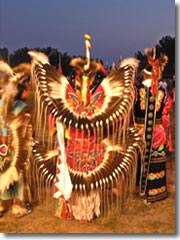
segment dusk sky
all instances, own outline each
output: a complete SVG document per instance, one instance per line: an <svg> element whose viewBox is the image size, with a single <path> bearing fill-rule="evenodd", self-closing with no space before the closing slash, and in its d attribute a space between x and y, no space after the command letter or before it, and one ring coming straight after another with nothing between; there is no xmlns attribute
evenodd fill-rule
<svg viewBox="0 0 180 240"><path fill-rule="evenodd" d="M134 57L137 51L144 52L144 48L150 48L157 44L161 38L167 35L175 37L175 0L0 0L0 48L8 48L11 53L15 50L25 47L32 48L40 47L41 48L52 47L57 49L62 53L67 52L68 55L73 56L85 55L84 33L89 32L91 35L92 41L91 57L95 59L98 58L103 60L106 65L111 65L113 61L118 64L120 56L124 57ZM82 240L92 239L96 236L101 239L106 239L119 238L115 235L107 234L88 236L88 234L84 235L69 234L66 236L62 234L50 235L52 234L34 234L40 239L59 239L63 240L70 239L84 239ZM8 239L9 237L15 239L29 239L28 234L12 234L9 236L0 232L0 239ZM137 239L141 238L140 234L127 235L118 235L127 239ZM142 240L145 235L145 239L152 239L152 234L142 234ZM156 240L160 238L159 234L153 234L153 238ZM163 234L163 239L169 239L169 234ZM178 3L178 14L180 11L180 0L176 0ZM179 95L175 100L179 102ZM179 48L176 49L179 54ZM177 213L179 218L179 210Z"/></svg>
<svg viewBox="0 0 180 240"><path fill-rule="evenodd" d="M162 37L168 35L175 37L175 0L81 0L32 0L28 1L22 0L0 0L0 48L8 48L10 52L24 47L33 48L38 47L42 48L50 46L57 49L63 53L66 52L71 56L85 55L84 38L84 33L88 32L91 34L92 42L91 58L99 58L103 60L105 64L117 63L120 56L124 57L134 57L136 52L139 50L143 52L146 47L150 48L157 44Z"/></svg>

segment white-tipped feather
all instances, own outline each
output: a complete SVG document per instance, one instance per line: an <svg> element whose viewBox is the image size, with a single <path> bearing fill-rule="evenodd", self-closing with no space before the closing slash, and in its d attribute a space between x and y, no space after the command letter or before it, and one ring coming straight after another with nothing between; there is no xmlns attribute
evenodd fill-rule
<svg viewBox="0 0 180 240"><path fill-rule="evenodd" d="M103 143L106 145L107 149L108 152L113 151L118 152L122 152L124 150L122 146L117 144L114 144L107 138L103 140Z"/></svg>
<svg viewBox="0 0 180 240"><path fill-rule="evenodd" d="M49 96L55 99L60 99L58 98L66 99L66 90L68 83L67 79L64 77L62 77L61 82L61 84L56 82L52 82L48 84L50 85L48 85L50 89L49 92Z"/></svg>
<svg viewBox="0 0 180 240"><path fill-rule="evenodd" d="M45 160L48 160L52 158L53 157L57 156L58 154L58 150L52 150L48 152L47 152L44 157Z"/></svg>
<svg viewBox="0 0 180 240"><path fill-rule="evenodd" d="M5 73L3 74L7 74L13 76L13 71L9 65L5 62L4 61L0 61L0 72Z"/></svg>
<svg viewBox="0 0 180 240"><path fill-rule="evenodd" d="M139 60L138 60L135 58L125 58L125 59L121 61L120 66L121 67L125 67L123 66L129 65L135 68L137 68L139 64Z"/></svg>
<svg viewBox="0 0 180 240"><path fill-rule="evenodd" d="M31 59L44 63L42 64L49 63L49 59L48 58L44 53L35 51L28 51L28 54L33 58Z"/></svg>

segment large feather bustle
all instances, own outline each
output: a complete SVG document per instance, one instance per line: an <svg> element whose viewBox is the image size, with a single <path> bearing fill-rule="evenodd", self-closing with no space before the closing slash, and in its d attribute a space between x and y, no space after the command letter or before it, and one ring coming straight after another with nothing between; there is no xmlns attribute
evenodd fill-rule
<svg viewBox="0 0 180 240"><path fill-rule="evenodd" d="M139 64L139 60L138 60L135 58L127 58L123 59L120 63L119 68L129 65L135 68L137 68Z"/></svg>
<svg viewBox="0 0 180 240"><path fill-rule="evenodd" d="M12 158L11 165L5 171L0 174L0 192L2 192L7 189L15 182L19 181L20 177L21 178L25 171L26 165L28 162L31 154L32 144L32 131L29 125L30 121L31 118L29 113L27 112L27 108L23 108L25 109L18 115L19 116L8 121L9 125L9 128L11 131L15 148L15 152Z"/></svg>
<svg viewBox="0 0 180 240"><path fill-rule="evenodd" d="M27 63L20 64L12 69L6 62L2 61L0 61L0 80L1 94L2 98L8 100L8 99L12 99L17 95L18 91L16 86L17 82L23 81L25 78L30 77L31 65Z"/></svg>
<svg viewBox="0 0 180 240"><path fill-rule="evenodd" d="M31 64L29 63L22 63L18 65L14 67L13 67L12 71L13 69L13 72L18 73L30 74L31 70Z"/></svg>
<svg viewBox="0 0 180 240"><path fill-rule="evenodd" d="M3 91L4 89L3 94L3 98L7 98L5 99L9 98L13 97L11 98L15 97L18 91L17 92L17 88L15 84L11 82L8 83L8 84L4 86Z"/></svg>
<svg viewBox="0 0 180 240"><path fill-rule="evenodd" d="M8 78L7 79L7 82L12 82L16 83L20 81L22 80L20 79L24 79L24 77L30 76L31 70L31 64L27 63L22 63L12 68L5 62L4 61L0 61L0 79L4 77Z"/></svg>
<svg viewBox="0 0 180 240"><path fill-rule="evenodd" d="M87 195L95 190L99 192L104 188L104 190L109 189L114 186L119 187L122 194L123 200L128 191L135 187L136 177L137 158L143 144L143 140L138 134L139 129L135 132L128 129L126 133L128 125L128 117L132 108L133 100L133 84L137 62L129 60L123 63L117 71L112 72L102 81L101 86L105 94L105 100L102 108L94 113L92 117L84 117L73 109L71 109L66 96L68 83L62 74L58 76L56 72L48 62L44 62L35 58L32 70L34 84L37 96L37 119L42 122L45 121L48 112L47 110L49 106L52 117L62 122L66 128L75 127L77 131L87 129L90 134L89 127L92 126L93 130L96 128L99 143L104 137L103 128L107 126L108 130L107 137L109 141L106 141L107 146L107 150L104 156L101 164L96 167L93 171L83 172L69 167L74 193ZM52 164L50 164L50 157L55 157L55 152L51 152L43 157L39 151L34 148L36 167L39 175L40 181L45 180L46 184L50 182L54 179L56 173L54 168L50 171ZM70 63L79 64L81 68L82 59L79 61ZM112 128L112 139L110 139L109 128ZM102 204L108 208L105 202ZM97 134L94 130L93 135ZM86 202L88 198L84 198ZM69 142L67 141L67 147Z"/></svg>
<svg viewBox="0 0 180 240"><path fill-rule="evenodd" d="M128 117L128 112L132 107L133 89L133 85L135 73L135 68L130 65L126 63L127 64L124 63L120 68L116 70L112 70L107 77L103 80L101 85L103 86L105 93L105 98L104 103L97 115L102 114L108 111L108 109L112 108L113 104L117 103L117 107L114 113L117 114L116 110L120 111L118 116L121 116L122 120ZM111 100L115 99L115 101ZM113 115L113 111L111 114ZM130 63L129 60L128 63Z"/></svg>
<svg viewBox="0 0 180 240"><path fill-rule="evenodd" d="M0 89L1 96L2 96L4 89L5 85L6 87L8 83L11 82L15 82L16 78L16 76L14 74L12 69L11 68L5 61L1 60L0 61L0 85L1 91Z"/></svg>
<svg viewBox="0 0 180 240"><path fill-rule="evenodd" d="M12 117L11 111L14 99L17 96L18 92L17 83L22 81L29 77L30 77L31 69L31 65L28 63L23 63L18 65L13 68L12 68L6 63L2 61L0 61L0 67L1 65L0 71L6 76L5 79L1 79L0 83L1 87L1 97L3 100L2 114L4 121L5 121L9 120L9 116L10 118Z"/></svg>
<svg viewBox="0 0 180 240"><path fill-rule="evenodd" d="M54 149L56 150L51 150L46 153L44 157L45 161L46 161L54 157L58 156L58 149Z"/></svg>
<svg viewBox="0 0 180 240"><path fill-rule="evenodd" d="M31 64L29 63L22 63L18 65L14 67L13 66L13 71L16 75L16 82L21 83L19 82L23 82L26 79L30 77L31 73Z"/></svg>
<svg viewBox="0 0 180 240"><path fill-rule="evenodd" d="M11 67L5 62L1 60L0 61L0 73L6 74L10 76L13 76L13 71Z"/></svg>
<svg viewBox="0 0 180 240"><path fill-rule="evenodd" d="M5 62L1 60L0 61L0 83L1 87L2 87L10 82L17 83L22 76L29 75L30 75L30 67L28 63L26 64L20 64L17 66L13 68L12 68Z"/></svg>
<svg viewBox="0 0 180 240"><path fill-rule="evenodd" d="M15 97L17 93L17 89L15 85L13 84L15 83L9 82L8 84L3 86L1 93L1 97L3 101L2 112L2 116L4 121L8 121L6 120L11 116L12 118L11 109L12 111L14 97Z"/></svg>
<svg viewBox="0 0 180 240"><path fill-rule="evenodd" d="M16 83L10 82L6 84L2 87L1 97L3 101L2 112L2 117L4 121L6 121L10 118L12 117L11 111L13 106L14 97L16 96L18 91L17 92L17 88L15 84Z"/></svg>
<svg viewBox="0 0 180 240"><path fill-rule="evenodd" d="M15 152L12 158L11 164L5 167L0 175L0 193L3 192L16 182L18 182L23 176L26 165L25 164L26 160L28 162L31 150L31 144L28 143L31 141L31 136L28 135L30 131L29 130L29 126L27 127L30 120L30 116L28 116L24 113L25 109L20 113L19 113L18 117L12 113L12 109L14 101L14 97L18 94L17 85L18 80L19 82L19 73L22 73L21 76L30 75L30 71L29 64L21 64L12 69L7 63L0 61L0 75L1 97L3 101L2 112L3 119L8 125L8 132L12 133L13 142L13 146L15 146Z"/></svg>
<svg viewBox="0 0 180 240"><path fill-rule="evenodd" d="M141 160L143 160L143 150L145 146L145 143L142 137L138 132L138 129L128 129L127 136L126 148L120 147L118 138L114 141L113 137L109 139L105 139L103 142L107 145L106 153L102 162L99 166L92 171L89 171L88 173L75 170L69 167L70 174L72 179L73 187L75 191L79 191L83 185L88 193L89 190L97 189L102 187L102 177L103 178L109 181L103 183L108 186L112 180L116 182L117 178L123 177L122 174L126 174L126 180L128 180L128 171L132 170L135 177L129 176L132 182L135 186L136 171L138 154L140 155ZM55 166L56 162L50 159L45 157L48 155L40 152L43 151L41 146L40 151L35 150L36 146L35 144L34 153L35 165L39 166L39 176L41 179L49 179L51 182L55 177ZM125 169L126 173L123 173ZM54 157L54 154L51 156Z"/></svg>
<svg viewBox="0 0 180 240"><path fill-rule="evenodd" d="M66 100L67 83L62 74L60 78L49 64L35 61L33 67L33 78L35 82L37 96L38 110L41 114L37 114L39 121L43 121L46 117L47 112L46 108L49 106L52 107L51 114L52 112L53 117L57 118L66 125L67 128L73 124L79 128L83 126L83 130L89 123L93 123L93 127L97 127L100 132L108 120L107 128L110 126L109 122L111 121L111 126L115 126L113 132L115 135L111 141L107 142L107 151L101 164L94 170L87 173L74 170L75 169L69 169L73 184L74 192L79 191L78 194L82 190L88 194L95 189L100 189L113 186L118 182L121 184L120 191L123 191L123 197L126 193L128 186L131 190L131 185L135 185L137 160L138 152L143 144L143 139L133 133L133 137L128 131L124 134L123 129L126 129L126 125L129 112L132 108L133 92L133 83L136 65L129 61L125 63L116 71L108 75L103 81L101 85L105 91L105 99L103 107L92 118L86 119L77 114L71 110L69 112L69 107ZM49 157L55 157L55 152L45 155L44 159L39 152L34 149L36 162L39 176L42 182L42 179L46 180L46 183L51 182L55 176L55 168L53 168L53 172L49 171L51 166ZM120 146L126 139L126 133L131 142L132 143ZM123 120L123 126L116 123L120 121ZM114 140L115 136L118 139L117 144ZM99 134L100 137L103 137L103 133ZM61 94L62 88L64 93ZM44 107L45 111L41 111ZM136 145L132 144L136 141ZM72 122L72 117L74 118ZM110 106L111 110L109 111Z"/></svg>
<svg viewBox="0 0 180 240"><path fill-rule="evenodd" d="M135 67L130 65L126 65L112 72L102 81L101 86L103 87L105 95L105 99L103 105L99 110L99 111L86 118L82 116L77 114L69 105L67 101L66 96L67 91L68 81L64 75L57 72L55 68L48 63L43 64L43 63L35 60L32 65L32 80L35 91L37 94L36 100L37 104L37 116L38 126L42 126L42 116L44 115L44 111L39 109L43 107L46 113L48 106L52 106L51 111L54 115L58 116L61 120L68 127L70 126L70 122L73 127L80 127L86 129L91 129L97 126L101 123L107 125L111 122L117 119L121 118L121 120L128 118L129 113L129 109L132 108L133 92L133 85L135 73Z"/></svg>
<svg viewBox="0 0 180 240"><path fill-rule="evenodd" d="M5 122L9 120L9 119L13 117L13 114L12 116L11 112L13 105L13 99L10 95L6 96L4 93L2 97L3 101L2 112L2 118L4 122L5 120Z"/></svg>

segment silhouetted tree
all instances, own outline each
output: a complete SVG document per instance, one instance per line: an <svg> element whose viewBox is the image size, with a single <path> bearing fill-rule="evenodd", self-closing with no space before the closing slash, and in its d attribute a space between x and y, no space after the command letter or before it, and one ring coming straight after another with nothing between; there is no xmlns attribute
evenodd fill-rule
<svg viewBox="0 0 180 240"><path fill-rule="evenodd" d="M46 47L48 48L35 48L31 50L36 50L36 51L45 53L48 57L51 65L55 66L56 68L59 62L59 54L58 50L51 47Z"/></svg>
<svg viewBox="0 0 180 240"><path fill-rule="evenodd" d="M29 62L31 61L31 57L28 55L28 51L30 50L34 50L36 51L45 53L48 57L51 65L55 66L57 69L59 65L60 64L64 74L67 75L69 72L71 68L69 65L71 58L66 52L62 54L58 50L51 47L43 48L37 48L29 49L26 47L25 47L17 50L16 50L11 54L9 54L10 64L13 67L21 63L25 62ZM2 49L0 49L0 54L4 60L6 60L8 63L8 49L4 48Z"/></svg>
<svg viewBox="0 0 180 240"><path fill-rule="evenodd" d="M68 75L69 73L72 69L72 67L70 65L71 58L66 52L63 54L61 54L61 67L64 75Z"/></svg>
<svg viewBox="0 0 180 240"><path fill-rule="evenodd" d="M7 48L0 48L0 55L4 61L8 62L9 60L10 54Z"/></svg>
<svg viewBox="0 0 180 240"><path fill-rule="evenodd" d="M142 69L144 69L147 64L147 57L144 53L143 55L139 50L137 53L135 53L136 58L140 61L139 64L137 72L139 73Z"/></svg>
<svg viewBox="0 0 180 240"><path fill-rule="evenodd" d="M162 38L159 42L159 46L160 52L165 53L163 54L167 55L168 59L168 63L165 68L164 71L164 75L166 75L172 77L174 74L175 76L175 38L170 36L166 36Z"/></svg>
<svg viewBox="0 0 180 240"><path fill-rule="evenodd" d="M10 59L10 65L13 67L21 63L26 62L30 62L31 60L31 59L27 52L30 50L26 47L23 48L19 49L13 52L13 54L11 54Z"/></svg>

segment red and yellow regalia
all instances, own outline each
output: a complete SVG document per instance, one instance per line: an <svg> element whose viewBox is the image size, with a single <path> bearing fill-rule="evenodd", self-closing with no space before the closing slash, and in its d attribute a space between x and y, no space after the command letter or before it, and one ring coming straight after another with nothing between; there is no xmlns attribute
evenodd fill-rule
<svg viewBox="0 0 180 240"><path fill-rule="evenodd" d="M167 159L165 146L166 140L165 130L162 123L162 114L167 98L167 94L166 90L159 85L159 81L160 81L163 70L167 62L167 57L164 55L157 57L155 48L151 50L147 48L145 51L147 55L148 63L147 67L143 71L143 80L136 88L136 96L134 108L135 118L135 126L140 127L141 129L140 133L144 133L146 144L146 151L143 166L143 172L141 178L141 194L144 195L148 203L151 203L160 200L164 199L167 195L166 174L166 163Z"/></svg>
<svg viewBox="0 0 180 240"><path fill-rule="evenodd" d="M118 193L119 202L124 201L136 185L136 175L138 158L143 156L144 150L144 142L142 138L138 133L138 129L129 127L133 104L133 84L137 63L135 59L125 59L121 64L119 68L108 73L106 71L100 62L90 59L91 38L89 34L85 34L86 54L86 58L77 57L71 60L72 72L66 77L50 65L48 58L41 53L33 52L28 53L33 57L32 66L32 70L33 84L35 88L36 98L36 114L37 137L42 136L45 148L49 148L49 152L44 153L40 145L36 144L33 151L36 161L36 168L41 179L45 179L46 183L54 183L54 196L57 200L56 216L84 221L88 221L92 219L96 216L104 215L112 204L114 200L113 196L113 191ZM55 128L57 132L55 141L53 133ZM52 163L51 159L55 159L56 167ZM47 126L51 126L48 133Z"/></svg>

